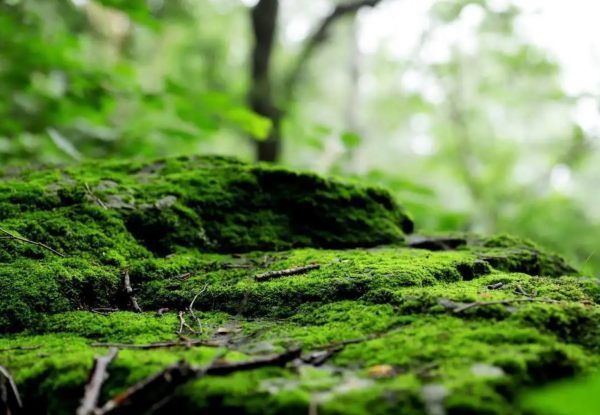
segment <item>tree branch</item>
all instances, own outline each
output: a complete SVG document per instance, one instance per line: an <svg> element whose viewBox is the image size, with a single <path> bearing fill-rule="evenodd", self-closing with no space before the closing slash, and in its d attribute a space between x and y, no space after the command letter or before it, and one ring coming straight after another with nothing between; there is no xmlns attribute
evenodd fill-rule
<svg viewBox="0 0 600 415"><path fill-rule="evenodd" d="M354 0L354 1L338 4L329 15L323 18L315 30L306 41L302 50L297 58L296 63L292 69L284 84L284 100L288 101L291 97L309 60L328 37L332 25L339 19L357 12L364 7L375 7L383 0Z"/></svg>
<svg viewBox="0 0 600 415"><path fill-rule="evenodd" d="M65 255L63 254L43 243L34 241L28 239L14 234L1 227L0 228L0 233L7 235L7 238L41 247L52 252L53 253L61 257L65 257Z"/></svg>
<svg viewBox="0 0 600 415"><path fill-rule="evenodd" d="M6 367L0 366L0 413L12 414L15 415L21 413L23 406L16 384Z"/></svg>
<svg viewBox="0 0 600 415"><path fill-rule="evenodd" d="M94 361L94 365L90 374L89 380L85 387L85 392L80 405L77 411L77 415L92 415L96 412L102 387L108 376L108 367L118 354L118 348L110 348L107 356L97 356Z"/></svg>

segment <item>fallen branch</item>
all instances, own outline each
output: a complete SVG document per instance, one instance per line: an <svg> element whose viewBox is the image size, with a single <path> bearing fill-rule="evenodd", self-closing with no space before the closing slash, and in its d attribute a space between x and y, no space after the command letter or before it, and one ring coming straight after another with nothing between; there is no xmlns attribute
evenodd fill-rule
<svg viewBox="0 0 600 415"><path fill-rule="evenodd" d="M279 354L270 356L260 357L251 360L238 362L220 362L218 361L209 366L206 370L206 375L226 375L235 372L255 369L268 366L278 366L282 367L301 356L301 348L294 348Z"/></svg>
<svg viewBox="0 0 600 415"><path fill-rule="evenodd" d="M0 366L0 409L3 414L12 415L17 415L22 411L23 407L22 401L15 382L9 372L4 366Z"/></svg>
<svg viewBox="0 0 600 415"><path fill-rule="evenodd" d="M185 272L185 273L174 276L173 279L186 280L191 277L195 275L195 272Z"/></svg>
<svg viewBox="0 0 600 415"><path fill-rule="evenodd" d="M110 313L119 311L119 309L117 308L101 307L97 307L99 308L93 308L89 310L93 313L94 313L102 315L109 315Z"/></svg>
<svg viewBox="0 0 600 415"><path fill-rule="evenodd" d="M34 245L45 249L61 257L65 257L65 255L43 243L30 240L26 238L11 233L4 228L0 227L0 232L4 234L9 238L17 241Z"/></svg>
<svg viewBox="0 0 600 415"><path fill-rule="evenodd" d="M515 293L518 294L528 297L536 297L534 296L538 293L537 292L529 293L526 292L521 285L517 285L516 290L515 288Z"/></svg>
<svg viewBox="0 0 600 415"><path fill-rule="evenodd" d="M325 363L330 358L344 349L347 345L358 344L380 337L384 334L372 334L364 337L345 340L335 342L322 346L316 347L314 352L307 354L309 355L302 356L301 360L305 363L315 366L319 366Z"/></svg>
<svg viewBox="0 0 600 415"><path fill-rule="evenodd" d="M498 282L498 283L487 285L487 287L486 288L490 290L494 290L502 288L504 285L504 283L502 282Z"/></svg>
<svg viewBox="0 0 600 415"><path fill-rule="evenodd" d="M108 209L106 205L101 199L96 196L88 184L89 183L85 183L84 185L86 193L94 202L104 209Z"/></svg>
<svg viewBox="0 0 600 415"><path fill-rule="evenodd" d="M260 274L255 275L255 281L265 281L276 278L287 276L297 275L306 273L312 270L320 269L320 264L310 264L310 265L298 267L282 270L276 271L272 271Z"/></svg>
<svg viewBox="0 0 600 415"><path fill-rule="evenodd" d="M118 354L118 348L110 348L107 356L96 356L94 362L88 381L85 387L85 392L80 405L77 411L77 415L94 415L96 412L102 387L108 376L108 367Z"/></svg>
<svg viewBox="0 0 600 415"><path fill-rule="evenodd" d="M92 347L112 347L120 349L149 350L163 348L186 347L198 346L213 347L220 347L224 345L220 342L214 342L202 340L188 340L184 341L166 341L153 343L143 344L112 343L93 343L89 345Z"/></svg>
<svg viewBox="0 0 600 415"><path fill-rule="evenodd" d="M184 360L171 365L157 373L139 382L110 400L98 411L95 415L106 415L146 413L170 399L178 387L184 384L207 375L224 375L239 371L249 370L269 366L283 366L300 356L300 349L295 349L276 355L242 362L224 363L217 360L203 368L192 367Z"/></svg>
<svg viewBox="0 0 600 415"><path fill-rule="evenodd" d="M193 308L193 306L196 300L201 294L205 292L209 284L205 284L203 288L195 295L190 304L188 307L188 309L192 317L196 322L199 328L199 333L202 334L203 330L201 321L200 320L195 314Z"/></svg>
<svg viewBox="0 0 600 415"><path fill-rule="evenodd" d="M142 313L142 309L141 309L133 292L133 289L131 285L129 273L127 269L125 269L123 273L123 277L125 289L131 303L135 311L139 313Z"/></svg>
<svg viewBox="0 0 600 415"><path fill-rule="evenodd" d="M192 333L196 333L194 329L186 322L184 316L184 312L182 311L181 310L178 314L179 322L180 320L180 325L177 333L180 334L183 332L183 328L185 327L186 328Z"/></svg>
<svg viewBox="0 0 600 415"><path fill-rule="evenodd" d="M513 303L522 302L533 302L556 303L560 303L560 301L551 299L537 298L531 298L517 298L501 300L480 302L480 301L465 304L455 308L453 313L460 313L470 309L484 306L495 305L508 305Z"/></svg>

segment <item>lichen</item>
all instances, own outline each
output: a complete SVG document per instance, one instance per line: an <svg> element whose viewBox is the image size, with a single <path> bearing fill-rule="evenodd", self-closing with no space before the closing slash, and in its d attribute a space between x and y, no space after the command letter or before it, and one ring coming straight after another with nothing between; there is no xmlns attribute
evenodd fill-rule
<svg viewBox="0 0 600 415"><path fill-rule="evenodd" d="M207 365L218 356L227 361L243 361L301 346L305 358L326 348L336 351L319 366L306 359L284 367L268 367L222 376L207 376L185 385L157 413L306 414L311 407L320 414L424 414L442 410L448 414L521 414L527 411L519 398L521 390L600 369L600 290L597 282L580 276L561 258L529 242L507 236L483 237L463 235L465 241L444 252L403 246L403 233L411 230L409 218L385 192L274 168L251 166L225 158L166 159L152 163L109 162L57 169L25 171L0 181L0 227L33 241L44 242L65 257L33 244L8 238L0 240L0 364L12 372L25 401L27 413L74 413L96 354L107 352L95 343L145 344L180 341L178 311L182 311L195 332L180 333L190 340L205 340L222 347L182 346L144 350L122 349L111 366L101 402L181 358L193 365ZM256 281L255 274L318 263L319 268L299 275ZM143 313L133 313L122 282L126 270ZM201 327L187 310L195 296L194 310Z"/></svg>

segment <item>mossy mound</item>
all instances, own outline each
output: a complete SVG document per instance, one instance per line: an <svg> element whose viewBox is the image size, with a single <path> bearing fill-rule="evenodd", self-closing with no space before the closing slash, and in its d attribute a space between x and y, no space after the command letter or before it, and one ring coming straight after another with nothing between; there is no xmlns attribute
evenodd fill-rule
<svg viewBox="0 0 600 415"><path fill-rule="evenodd" d="M508 237L453 236L450 250L443 236L409 246L401 242L410 220L385 192L276 169L245 165L225 158L170 159L150 164L112 163L27 172L0 182L0 227L29 240L0 239L0 364L12 372L29 413L73 413L78 406L96 354L106 354L108 343L120 343L120 352L110 367L101 402L182 359L196 367L222 362L246 362L301 347L301 357L288 363L219 375L208 375L186 383L154 413L318 414L524 414L518 392L553 380L595 371L600 367L600 288L596 281L581 277L561 259L526 241ZM122 279L126 269L143 313L134 313ZM258 281L255 275L310 266L301 272ZM162 397L148 396L149 407ZM181 329L180 314L191 327ZM30 242L44 243L58 253Z"/></svg>
<svg viewBox="0 0 600 415"><path fill-rule="evenodd" d="M278 168L245 164L232 159L216 157L166 159L149 163L110 162L92 163L59 169L24 171L0 180L0 222L4 228L26 235L31 240L42 241L71 257L93 256L100 263L110 263L153 255L164 256L185 248L192 248L205 252L244 252L252 250L278 250L301 246L336 247L368 246L402 241L404 232L412 230L412 222L384 189L363 188L309 174L299 173ZM24 257L40 257L48 253L30 245L7 243L0 246L0 260L7 261Z"/></svg>

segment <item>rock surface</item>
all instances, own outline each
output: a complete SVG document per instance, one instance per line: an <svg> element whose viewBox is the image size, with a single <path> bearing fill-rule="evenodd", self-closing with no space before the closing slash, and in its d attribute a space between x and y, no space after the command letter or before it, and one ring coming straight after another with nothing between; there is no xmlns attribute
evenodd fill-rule
<svg viewBox="0 0 600 415"><path fill-rule="evenodd" d="M13 375L28 413L74 413L78 407L96 355L106 355L111 343L119 347L100 397L100 406L128 388L173 365L182 386L176 389L162 383L147 391L134 413L154 408L156 413L319 414L517 414L525 412L518 395L524 389L600 368L599 288L595 281L583 278L560 258L526 241L506 236L476 237L471 235L419 237L412 248L404 243L404 235L413 231L410 219L385 191L275 168L249 165L225 158L182 158L143 163L112 162L6 174L0 181L0 343L0 364ZM124 280L126 275L142 313L136 313ZM108 413L133 413L126 400Z"/></svg>

